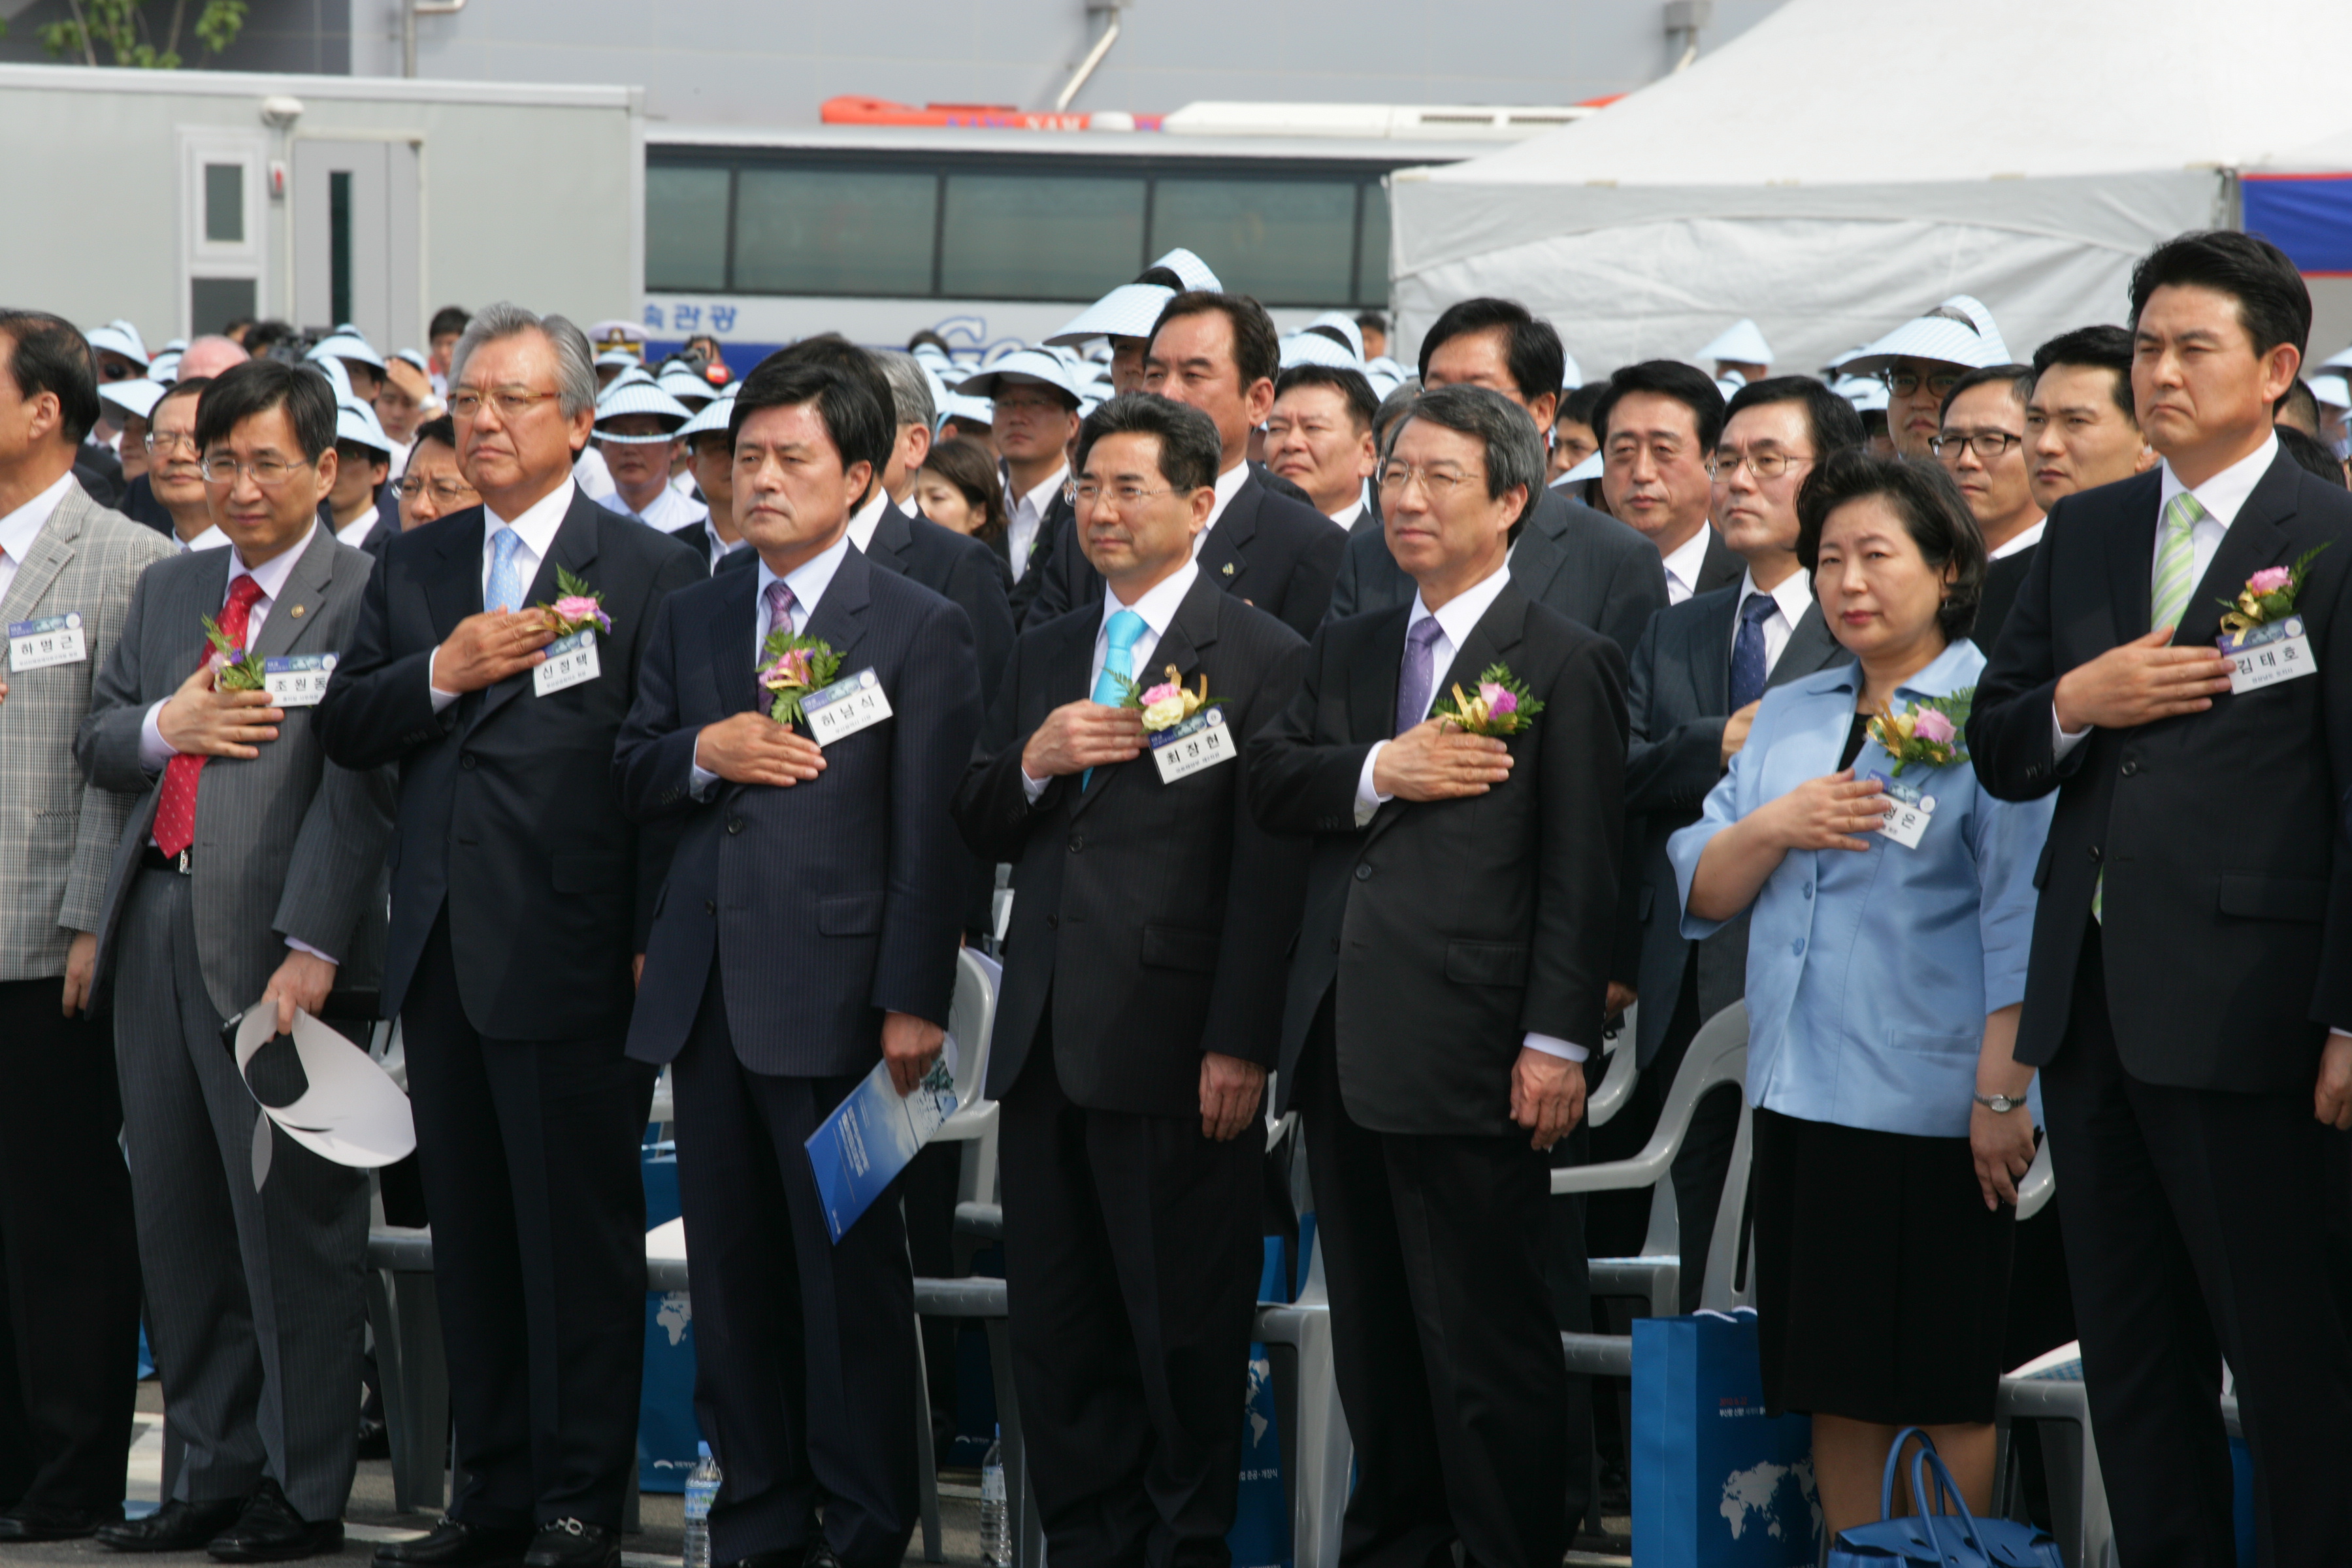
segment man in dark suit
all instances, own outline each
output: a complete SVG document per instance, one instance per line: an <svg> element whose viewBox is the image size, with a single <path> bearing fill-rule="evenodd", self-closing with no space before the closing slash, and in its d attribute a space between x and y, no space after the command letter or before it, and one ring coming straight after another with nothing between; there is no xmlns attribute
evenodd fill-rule
<svg viewBox="0 0 2352 1568"><path fill-rule="evenodd" d="M1235 746L1267 722L1295 690L1306 646L1291 630L1208 582L1192 558L1192 541L1213 505L1223 442L1207 416L1168 400L1133 393L1105 403L1083 423L1077 457L1081 543L1108 584L1105 599L1025 632L956 803L964 836L985 858L1013 863L1014 903L987 1089L1002 1104L1006 1281L1015 1301L1012 1360L1049 1552L1057 1563L1177 1563L1220 1560L1235 1513L1251 1322L1260 1265L1261 1098L1276 1051L1286 953L1303 895L1306 841L1268 834L1249 816ZM1125 706L1123 680L1155 689L1168 671L1223 704L1212 717L1221 761L1170 781L1148 760L1147 724L1165 730L1185 714Z"/></svg>
<svg viewBox="0 0 2352 1568"><path fill-rule="evenodd" d="M1981 605L1970 637L1990 657L2044 527L2044 507L2032 482L2028 429L2028 402L2035 377L2030 365L2000 363L1971 370L1961 377L1941 401L1939 431L1931 447L1933 455L1953 479L1983 536L1989 557L1988 584L2000 567L2000 584Z"/></svg>
<svg viewBox="0 0 2352 1568"><path fill-rule="evenodd" d="M379 1547L379 1563L455 1568L522 1556L534 1568L614 1564L635 1435L642 1348L644 1204L638 1155L655 1072L622 1052L640 954L667 863L668 836L637 829L625 815L608 767L656 610L670 593L707 575L702 560L663 534L586 498L572 481L572 463L594 417L593 373L586 340L571 322L500 303L476 315L460 343L450 396L460 458L483 502L392 539L371 582L358 631L318 711L330 756L352 767L400 763L400 809L391 853L393 911L381 1004L402 1017L451 1384L457 1476L448 1519L425 1538ZM602 599L594 637L542 676L555 629L542 605L564 597L563 573Z"/></svg>
<svg viewBox="0 0 2352 1568"><path fill-rule="evenodd" d="M366 985L383 918L379 879L391 825L392 781L379 769L335 766L323 752L313 707L220 684L204 618L256 659L306 658L314 670L345 644L356 621L372 563L317 520L316 506L336 479L334 397L322 377L279 361L239 363L205 390L197 426L214 516L231 545L161 561L142 577L76 743L78 759L99 787L139 796L115 847L98 950L98 982L116 984L116 1048L152 1340L181 1458L173 1495L153 1516L101 1529L103 1544L132 1552L205 1549L222 1562L277 1561L339 1553L355 1466L369 1177L257 1126L260 1110L222 1040L223 1021L257 1007L287 1033L298 1008L318 1016L337 980ZM251 1069L256 1090L269 1083L265 1056Z"/></svg>
<svg viewBox="0 0 2352 1568"><path fill-rule="evenodd" d="M995 547L1012 577L1011 604L1017 626L1030 624L1031 607L1046 581L1042 573L1052 558L1069 518L1067 447L1077 430L1079 395L1071 367L1056 355L1041 350L1023 350L1008 355L956 384L958 394L992 400L992 437L999 458L1007 526Z"/></svg>
<svg viewBox="0 0 2352 1568"><path fill-rule="evenodd" d="M749 552L733 519L732 450L730 430L732 395L717 398L694 414L677 433L685 445L697 489L708 508L706 515L670 531L670 536L703 555L712 574L733 557Z"/></svg>
<svg viewBox="0 0 2352 1568"><path fill-rule="evenodd" d="M1615 916L1626 731L1622 657L1606 638L1527 600L1504 568L1509 536L1543 477L1543 452L1525 413L1494 392L1462 385L1427 394L1400 429L1382 470L1383 511L1392 548L1420 585L1412 604L1330 623L1318 634L1299 695L1247 751L1253 805L1269 829L1314 836L1308 890L1283 1014L1280 1089L1302 1113L1334 1321L1337 1374L1359 1467L1341 1544L1347 1563L1422 1568L1459 1541L1468 1559L1496 1568L1554 1568L1585 1489L1569 1471L1568 1388L1550 1283L1549 1148L1581 1119L1584 1057L1600 1037ZM1508 740L1454 731L1430 705L1497 664L1543 709Z"/></svg>
<svg viewBox="0 0 2352 1568"><path fill-rule="evenodd" d="M1723 428L1724 396L1714 381L1692 366L1671 361L1649 361L1616 370L1591 409L1592 426L1603 460L1602 489L1611 513L1644 535L1662 556L1671 605L1739 582L1744 567L1708 521L1712 489L1706 466Z"/></svg>
<svg viewBox="0 0 2352 1568"><path fill-rule="evenodd" d="M1592 1136L1593 1159L1627 1159L1646 1143L1692 1037L1704 1021L1745 994L1746 920L1698 943L1681 937L1679 895L1664 845L1673 833L1697 818L1704 799L1739 752L1766 689L1820 670L1845 657L1831 634L1796 554L1798 491L1817 463L1833 450L1863 445L1864 430L1852 405L1812 377L1762 379L1738 391L1708 463L1713 478L1710 511L1745 567L1741 581L1658 612L1634 650L1628 684L1632 737L1626 769L1626 804L1632 821L1628 876L1638 879L1637 1039L1639 1079L1633 1100ZM1714 1219L1737 1129L1738 1090L1711 1094L1696 1115L1673 1173L1681 1226L1683 1310L1696 1310ZM1597 1194L1590 1209L1588 1242L1596 1257L1638 1252L1646 1226L1649 1194Z"/></svg>
<svg viewBox="0 0 2352 1568"><path fill-rule="evenodd" d="M1193 551L1203 576L1308 637L1324 617L1347 535L1306 502L1276 492L1246 459L1251 432L1265 421L1273 403L1280 351L1273 323L1261 306L1245 296L1195 289L1175 296L1162 310L1145 356L1145 390L1201 409L1217 426L1223 445L1214 506ZM1043 580L1022 624L1025 628L1101 601L1105 582L1078 547L1076 519L1066 520L1055 538L1053 557L1034 564Z"/></svg>
<svg viewBox="0 0 2352 1568"><path fill-rule="evenodd" d="M1302 487L1310 504L1347 531L1377 531L1379 520L1369 500L1370 478L1377 465L1378 447L1372 431L1380 403L1361 372L1350 367L1307 363L1285 368L1276 382L1276 395L1265 424L1268 472Z"/></svg>
<svg viewBox="0 0 2352 1568"><path fill-rule="evenodd" d="M1967 741L1986 788L2009 800L2059 794L2043 861L2016 1060L2040 1068L2091 1405L2122 1560L2136 1564L2227 1562L2232 1551L2231 1466L2217 1403L2226 1357L2251 1450L2265 1561L2313 1563L2338 1559L2352 1531L2352 1431L2343 1418L2352 1401L2352 1188L2342 1131L2352 1121L2352 864L2342 817L2352 761L2352 500L2277 450L2271 408L2294 382L2312 307L2294 264L2264 240L2206 232L2162 244L2135 268L2133 392L2141 428L2164 460L2157 472L2061 500L1976 699ZM2295 570L2291 621L2274 603L2261 613L2294 635L2244 658L2249 668L2305 674L2232 690L2233 659L2214 650L2224 608L2274 567Z"/></svg>
<svg viewBox="0 0 2352 1568"><path fill-rule="evenodd" d="M896 1192L886 1193L834 1244L804 1142L880 1060L904 1095L939 1055L954 986L961 851L949 808L981 722L979 686L967 618L944 598L872 564L845 536L854 504L874 482L869 453L887 444L888 415L859 378L830 366L772 356L745 379L735 402L738 518L759 557L757 572L728 571L678 595L657 617L613 770L633 816L683 827L650 943L627 1049L635 1062L672 1062L698 1345L697 1409L725 1475L710 1520L716 1561L886 1568L899 1563L917 1515L912 1274ZM773 720L761 674L767 640L779 632L838 654L838 679L873 674L888 711L824 745Z"/></svg>
<svg viewBox="0 0 2352 1568"><path fill-rule="evenodd" d="M1668 604L1667 583L1657 550L1633 528L1544 487L1508 560L1513 581L1528 598L1601 633L1630 653L1654 612ZM1420 364L1424 385L1476 384L1496 391L1523 408L1538 433L1550 429L1564 374L1564 352L1555 331L1514 301L1479 298L1449 308L1423 339ZM1415 584L1395 561L1384 531L1374 528L1351 536L1332 595L1331 618L1411 603Z"/></svg>

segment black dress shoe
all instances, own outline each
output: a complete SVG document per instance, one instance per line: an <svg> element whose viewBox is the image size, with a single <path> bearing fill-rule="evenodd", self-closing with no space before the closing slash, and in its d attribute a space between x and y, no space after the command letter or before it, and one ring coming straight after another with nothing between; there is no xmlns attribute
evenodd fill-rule
<svg viewBox="0 0 2352 1568"><path fill-rule="evenodd" d="M387 1459L391 1457L388 1428L383 1420L363 1417L359 1424L356 1455L359 1459Z"/></svg>
<svg viewBox="0 0 2352 1568"><path fill-rule="evenodd" d="M802 1568L803 1554L786 1548L778 1548L761 1552L735 1561L728 1568Z"/></svg>
<svg viewBox="0 0 2352 1568"><path fill-rule="evenodd" d="M573 1519L562 1519L541 1525L523 1559L524 1568L618 1568L621 1558L620 1540L616 1531Z"/></svg>
<svg viewBox="0 0 2352 1568"><path fill-rule="evenodd" d="M841 1568L840 1560L821 1534L811 1542L803 1559L803 1568Z"/></svg>
<svg viewBox="0 0 2352 1568"><path fill-rule="evenodd" d="M529 1526L499 1527L476 1525L444 1516L428 1534L417 1539L377 1545L373 1559L378 1568L513 1568L532 1542L534 1533Z"/></svg>
<svg viewBox="0 0 2352 1568"><path fill-rule="evenodd" d="M97 1511L58 1508L29 1502L0 1512L0 1542L52 1542L91 1537L103 1524L120 1521L119 1510L103 1515Z"/></svg>
<svg viewBox="0 0 2352 1568"><path fill-rule="evenodd" d="M239 1520L244 1505L240 1500L197 1503L173 1499L145 1518L107 1523L99 1527L95 1535L100 1543L115 1551L133 1552L186 1552L201 1549Z"/></svg>
<svg viewBox="0 0 2352 1568"><path fill-rule="evenodd" d="M341 1552L345 1536L341 1519L313 1522L305 1520L290 1506L275 1479L263 1479L233 1525L209 1542L206 1551L216 1561L234 1563L283 1562Z"/></svg>

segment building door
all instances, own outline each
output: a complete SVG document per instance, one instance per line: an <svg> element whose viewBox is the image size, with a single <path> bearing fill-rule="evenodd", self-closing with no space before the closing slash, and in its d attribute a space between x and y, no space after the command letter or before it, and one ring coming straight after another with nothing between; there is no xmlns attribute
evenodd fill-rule
<svg viewBox="0 0 2352 1568"><path fill-rule="evenodd" d="M423 344L420 293L419 144L407 141L302 139L293 145L294 326L310 331L351 322L383 353Z"/></svg>

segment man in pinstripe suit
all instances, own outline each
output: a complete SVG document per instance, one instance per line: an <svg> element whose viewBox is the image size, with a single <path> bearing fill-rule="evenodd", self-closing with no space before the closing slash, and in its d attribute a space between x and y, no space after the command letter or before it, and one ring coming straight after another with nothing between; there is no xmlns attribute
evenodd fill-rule
<svg viewBox="0 0 2352 1568"><path fill-rule="evenodd" d="M257 1130L257 1108L222 1041L223 1021L252 1007L274 1009L281 1033L298 1006L316 1015L362 941L388 840L392 789L384 772L352 773L327 762L308 708L257 690L226 690L207 653L205 616L255 658L322 662L341 650L356 621L371 562L319 524L315 510L334 479L335 409L327 383L311 371L261 359L233 368L203 393L196 426L211 509L233 547L160 562L140 581L122 636L99 679L75 751L95 784L139 795L114 856L99 947L99 977L116 981L116 1043L152 1345L182 1460L164 1510L100 1532L107 1545L133 1551L206 1549L222 1562L280 1561L341 1551L342 1511L354 1474L369 1192L366 1175ZM279 1101L299 1093L299 1070Z"/></svg>
<svg viewBox="0 0 2352 1568"><path fill-rule="evenodd" d="M112 1051L88 1008L107 858L132 801L87 784L69 750L93 681L119 637L139 573L173 551L163 537L96 504L71 477L77 447L99 412L88 345L76 330L54 316L0 312L0 625L26 627L0 672L0 1102L16 1110L0 1138L0 1366L15 1375L0 1417L0 1542L50 1540L83 1535L117 1516L125 1484L140 1290L129 1179L115 1142L121 1115Z"/></svg>
<svg viewBox="0 0 2352 1568"><path fill-rule="evenodd" d="M904 1095L938 1055L953 988L965 858L948 809L981 721L973 633L962 610L925 587L872 565L846 537L852 505L875 479L870 453L887 448L889 416L862 380L832 366L770 360L745 380L733 413L737 521L759 554L757 570L726 571L678 592L657 612L614 763L625 806L642 823L673 820L684 827L656 913L627 1042L632 1058L673 1063L683 1204L696 1315L698 1415L725 1474L710 1519L716 1559L774 1568L896 1568L911 1533L917 1501L912 1277L897 1193L885 1194L835 1245L803 1143L880 1059ZM840 655L840 679L871 671L889 713L824 745L773 721L757 675L763 641L775 630L821 641Z"/></svg>

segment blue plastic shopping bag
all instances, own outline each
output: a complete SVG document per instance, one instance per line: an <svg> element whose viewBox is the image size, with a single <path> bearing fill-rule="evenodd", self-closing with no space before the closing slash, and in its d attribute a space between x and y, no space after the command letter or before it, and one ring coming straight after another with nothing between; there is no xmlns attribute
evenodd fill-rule
<svg viewBox="0 0 2352 1568"><path fill-rule="evenodd" d="M1281 1465L1281 1445L1270 1355L1265 1344L1251 1344L1239 1489L1234 1522L1226 1538L1233 1568L1291 1568L1293 1556L1291 1531ZM1259 1300L1288 1300L1282 1237L1265 1238L1265 1256L1258 1294Z"/></svg>
<svg viewBox="0 0 2352 1568"><path fill-rule="evenodd" d="M1753 1310L1635 1320L1633 1325L1632 1454L1633 1556L1644 1568L1812 1568L1823 1522L1811 1460L1811 1424L1801 1415L1769 1416L1765 1414Z"/></svg>
<svg viewBox="0 0 2352 1568"><path fill-rule="evenodd" d="M686 1291L647 1292L638 1447L639 1488L647 1492L681 1492L697 1459L700 1434L693 1405L696 1368L690 1299ZM642 1163L649 1229L676 1218L680 1213L675 1144L664 1142L643 1150Z"/></svg>

